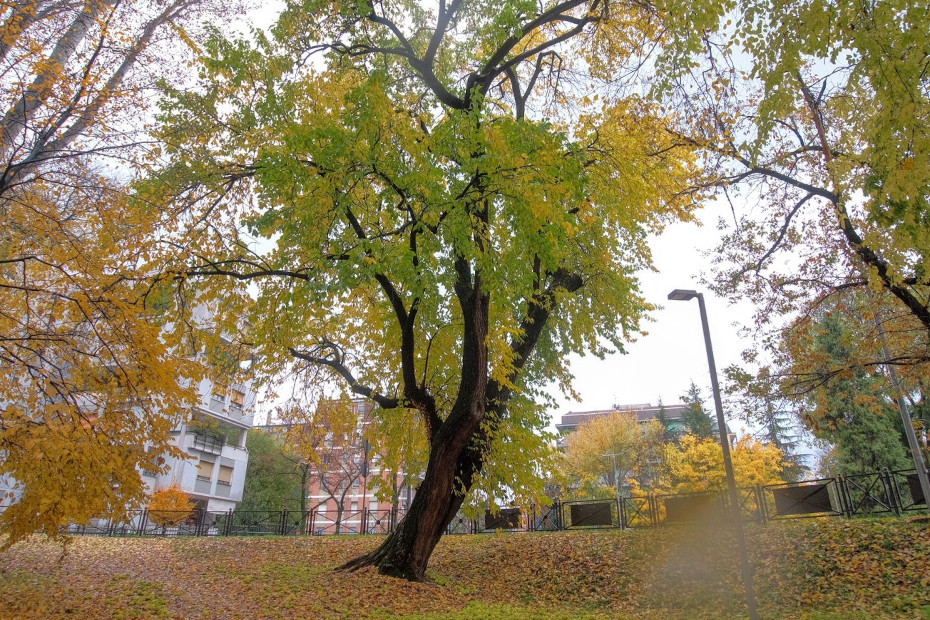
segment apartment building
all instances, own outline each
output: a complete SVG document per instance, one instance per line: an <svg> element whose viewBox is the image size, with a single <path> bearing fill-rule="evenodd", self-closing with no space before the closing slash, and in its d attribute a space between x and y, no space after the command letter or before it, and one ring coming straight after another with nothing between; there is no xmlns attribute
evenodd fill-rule
<svg viewBox="0 0 930 620"><path fill-rule="evenodd" d="M188 419L171 432L176 445L187 454L187 458L167 458L168 470L162 474L149 471L141 471L150 491L176 483L191 496L197 508L213 512L224 512L234 508L242 497L248 459L246 447L246 434L252 427L255 413L256 397L250 379L239 383L233 378L237 373L226 376L221 372L214 372L212 378L205 378L198 385L199 402L195 405ZM195 318L202 323L209 323L210 311L202 306L195 309Z"/></svg>
<svg viewBox="0 0 930 620"><path fill-rule="evenodd" d="M576 430L579 425L587 421L600 417L617 413L628 413L635 416L639 424L659 419L664 414L666 423L672 432L684 432L684 418L689 406L685 404L663 405L653 405L649 403L636 404L613 405L611 409L574 412L570 411L562 415L561 420L556 426L562 437L559 441L559 446L564 448L564 437Z"/></svg>

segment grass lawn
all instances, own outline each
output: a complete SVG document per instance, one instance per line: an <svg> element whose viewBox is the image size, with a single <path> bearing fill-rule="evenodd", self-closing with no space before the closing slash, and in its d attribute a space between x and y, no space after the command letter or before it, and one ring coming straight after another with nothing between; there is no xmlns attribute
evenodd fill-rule
<svg viewBox="0 0 930 620"><path fill-rule="evenodd" d="M380 543L377 536L285 538L75 538L62 559L60 547L37 540L17 545L0 555L0 618L414 618L423 619L620 618L745 618L740 578L731 538L711 528L683 527L626 531L613 530L444 537L431 560L430 583L411 583L381 576L372 570L337 575L332 568ZM760 610L763 618L861 619L930 617L930 522L915 519L853 520L830 519L748 525L747 533Z"/></svg>

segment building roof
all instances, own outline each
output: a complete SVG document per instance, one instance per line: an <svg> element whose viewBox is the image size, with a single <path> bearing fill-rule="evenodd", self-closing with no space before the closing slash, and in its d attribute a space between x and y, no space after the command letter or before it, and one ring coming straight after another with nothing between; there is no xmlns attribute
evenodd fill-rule
<svg viewBox="0 0 930 620"><path fill-rule="evenodd" d="M666 418L670 421L680 421L688 409L688 405L684 404L666 405L653 405L649 403L637 404L614 405L611 409L574 412L569 412L562 415L561 423L556 424L556 429L565 432L570 432L575 430L579 424L595 418L617 413L628 413L636 416L638 422L643 423L657 419L660 410L664 408Z"/></svg>

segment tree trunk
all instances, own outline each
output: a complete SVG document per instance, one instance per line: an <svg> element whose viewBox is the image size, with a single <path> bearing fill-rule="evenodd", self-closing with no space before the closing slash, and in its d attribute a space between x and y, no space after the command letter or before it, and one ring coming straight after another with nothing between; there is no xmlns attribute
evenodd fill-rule
<svg viewBox="0 0 930 620"><path fill-rule="evenodd" d="M383 574L415 581L425 581L428 561L434 549L461 506L474 477L483 464L479 424L459 424L453 433L448 422L442 426L444 441L434 442L425 476L406 514L394 530L376 550L354 559L342 566L337 570L355 570L368 566L375 566Z"/></svg>
<svg viewBox="0 0 930 620"><path fill-rule="evenodd" d="M472 283L469 276L463 275L457 290L463 313L464 325L461 376L457 398L447 418L433 432L430 443L430 455L425 474L407 514L379 548L342 566L339 570L353 570L367 566L376 566L380 573L415 581L425 580L428 561L435 547L462 504L476 473L481 469L490 429L486 422L489 387L487 339L489 320L489 296L482 291L483 285L477 276ZM459 273L467 274L468 268L464 261L459 261Z"/></svg>

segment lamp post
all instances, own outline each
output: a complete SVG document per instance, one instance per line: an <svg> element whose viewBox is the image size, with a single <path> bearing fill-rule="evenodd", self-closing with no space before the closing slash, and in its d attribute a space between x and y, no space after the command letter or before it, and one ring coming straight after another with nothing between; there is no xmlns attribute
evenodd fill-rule
<svg viewBox="0 0 930 620"><path fill-rule="evenodd" d="M698 299L715 407L721 446L723 454L726 478L729 494L731 514L738 550L749 616L753 620L759 619L757 610L751 569L749 564L739 505L739 496L736 487L726 423L724 417L705 304L702 293L692 290L674 289L668 296L668 300L686 301L694 298Z"/></svg>
<svg viewBox="0 0 930 620"><path fill-rule="evenodd" d="M617 457L622 456L615 453L605 453L601 455L612 459L614 476L614 482L616 497L619 502L621 498L621 491L620 474L617 463Z"/></svg>

